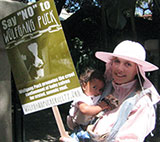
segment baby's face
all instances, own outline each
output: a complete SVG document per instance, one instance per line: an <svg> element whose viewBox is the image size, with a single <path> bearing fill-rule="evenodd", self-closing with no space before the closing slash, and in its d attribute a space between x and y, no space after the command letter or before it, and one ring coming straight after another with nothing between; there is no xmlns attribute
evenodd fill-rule
<svg viewBox="0 0 160 142"><path fill-rule="evenodd" d="M91 96L97 96L102 94L104 87L105 83L104 85L104 82L98 79L93 79L90 81L86 83L88 84L84 85L83 89L86 95Z"/></svg>

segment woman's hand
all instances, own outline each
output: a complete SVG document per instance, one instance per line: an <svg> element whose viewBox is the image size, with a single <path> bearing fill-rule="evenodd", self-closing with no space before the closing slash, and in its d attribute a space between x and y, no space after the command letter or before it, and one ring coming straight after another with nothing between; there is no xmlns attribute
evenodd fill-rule
<svg viewBox="0 0 160 142"><path fill-rule="evenodd" d="M104 99L103 97L102 102L104 102L109 105L107 106L110 106L110 110L117 108L119 106L119 102L118 99L111 94L107 95Z"/></svg>
<svg viewBox="0 0 160 142"><path fill-rule="evenodd" d="M106 110L111 110L111 108L105 101L101 101L98 105L100 106L102 110L108 109Z"/></svg>

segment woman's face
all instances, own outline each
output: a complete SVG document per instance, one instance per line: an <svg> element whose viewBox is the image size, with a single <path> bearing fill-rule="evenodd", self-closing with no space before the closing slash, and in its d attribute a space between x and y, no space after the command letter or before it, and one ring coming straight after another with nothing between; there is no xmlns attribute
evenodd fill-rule
<svg viewBox="0 0 160 142"><path fill-rule="evenodd" d="M113 81L117 84L124 84L130 82L134 80L137 73L136 66L136 64L132 62L119 58L117 58L117 57L113 59L112 66L112 75Z"/></svg>

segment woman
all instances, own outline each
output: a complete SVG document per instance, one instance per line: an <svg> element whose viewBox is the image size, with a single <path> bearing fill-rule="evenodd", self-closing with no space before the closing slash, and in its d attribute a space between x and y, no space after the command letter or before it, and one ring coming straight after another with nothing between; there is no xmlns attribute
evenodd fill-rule
<svg viewBox="0 0 160 142"><path fill-rule="evenodd" d="M159 95L150 81L145 77L145 72L149 71L153 71L159 69L156 66L146 61L145 60L146 54L143 46L136 42L130 41L123 41L116 47L113 53L101 52L96 52L96 57L103 61L107 63L106 67L106 71L105 75L107 76L107 80L108 84L111 80L111 84L112 88L109 90L112 91L114 96L118 98L121 105L117 110L112 111L108 111L96 124L93 129L89 129L91 136L95 134L98 136L107 136L101 141L128 142L143 142L146 136L154 129L155 125L155 113L153 105L157 103L160 99ZM105 93L108 93L107 87Z"/></svg>
<svg viewBox="0 0 160 142"><path fill-rule="evenodd" d="M155 125L155 117L156 119L155 113L154 106L160 99L159 95L155 88L145 75L145 72L153 71L159 69L156 66L146 61L145 62L146 53L142 45L136 42L126 40L117 45L113 53L103 52L97 52L96 55L97 58L105 62L106 62L106 70L105 74L106 78L106 87L102 95L104 97L110 93L114 96L119 100L120 106L116 109L107 112L93 125L88 127L88 131L91 137L91 141L102 142L143 142L146 136L154 129Z"/></svg>

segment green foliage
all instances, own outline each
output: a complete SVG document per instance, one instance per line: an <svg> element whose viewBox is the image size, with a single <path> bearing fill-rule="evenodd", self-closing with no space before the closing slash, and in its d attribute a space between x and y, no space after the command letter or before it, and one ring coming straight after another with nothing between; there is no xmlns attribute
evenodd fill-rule
<svg viewBox="0 0 160 142"><path fill-rule="evenodd" d="M142 11L142 15L148 14L152 14L153 6L154 5L153 0L147 1L149 0L139 0L137 1L136 2L136 8L138 8ZM140 16L138 15L140 14L136 13L137 16Z"/></svg>
<svg viewBox="0 0 160 142"><path fill-rule="evenodd" d="M90 5L95 6L100 6L100 0L66 0L64 7L68 12L75 12L81 8L88 6L92 6Z"/></svg>
<svg viewBox="0 0 160 142"><path fill-rule="evenodd" d="M71 39L71 41L74 47L73 47L70 49L73 60L77 71L78 76L79 75L83 72L86 67L98 68L102 71L104 71L104 64L102 62L95 58L95 53L97 49L95 47L94 49L91 47L85 47L84 45L84 41L80 40L78 37L74 37L76 38Z"/></svg>

